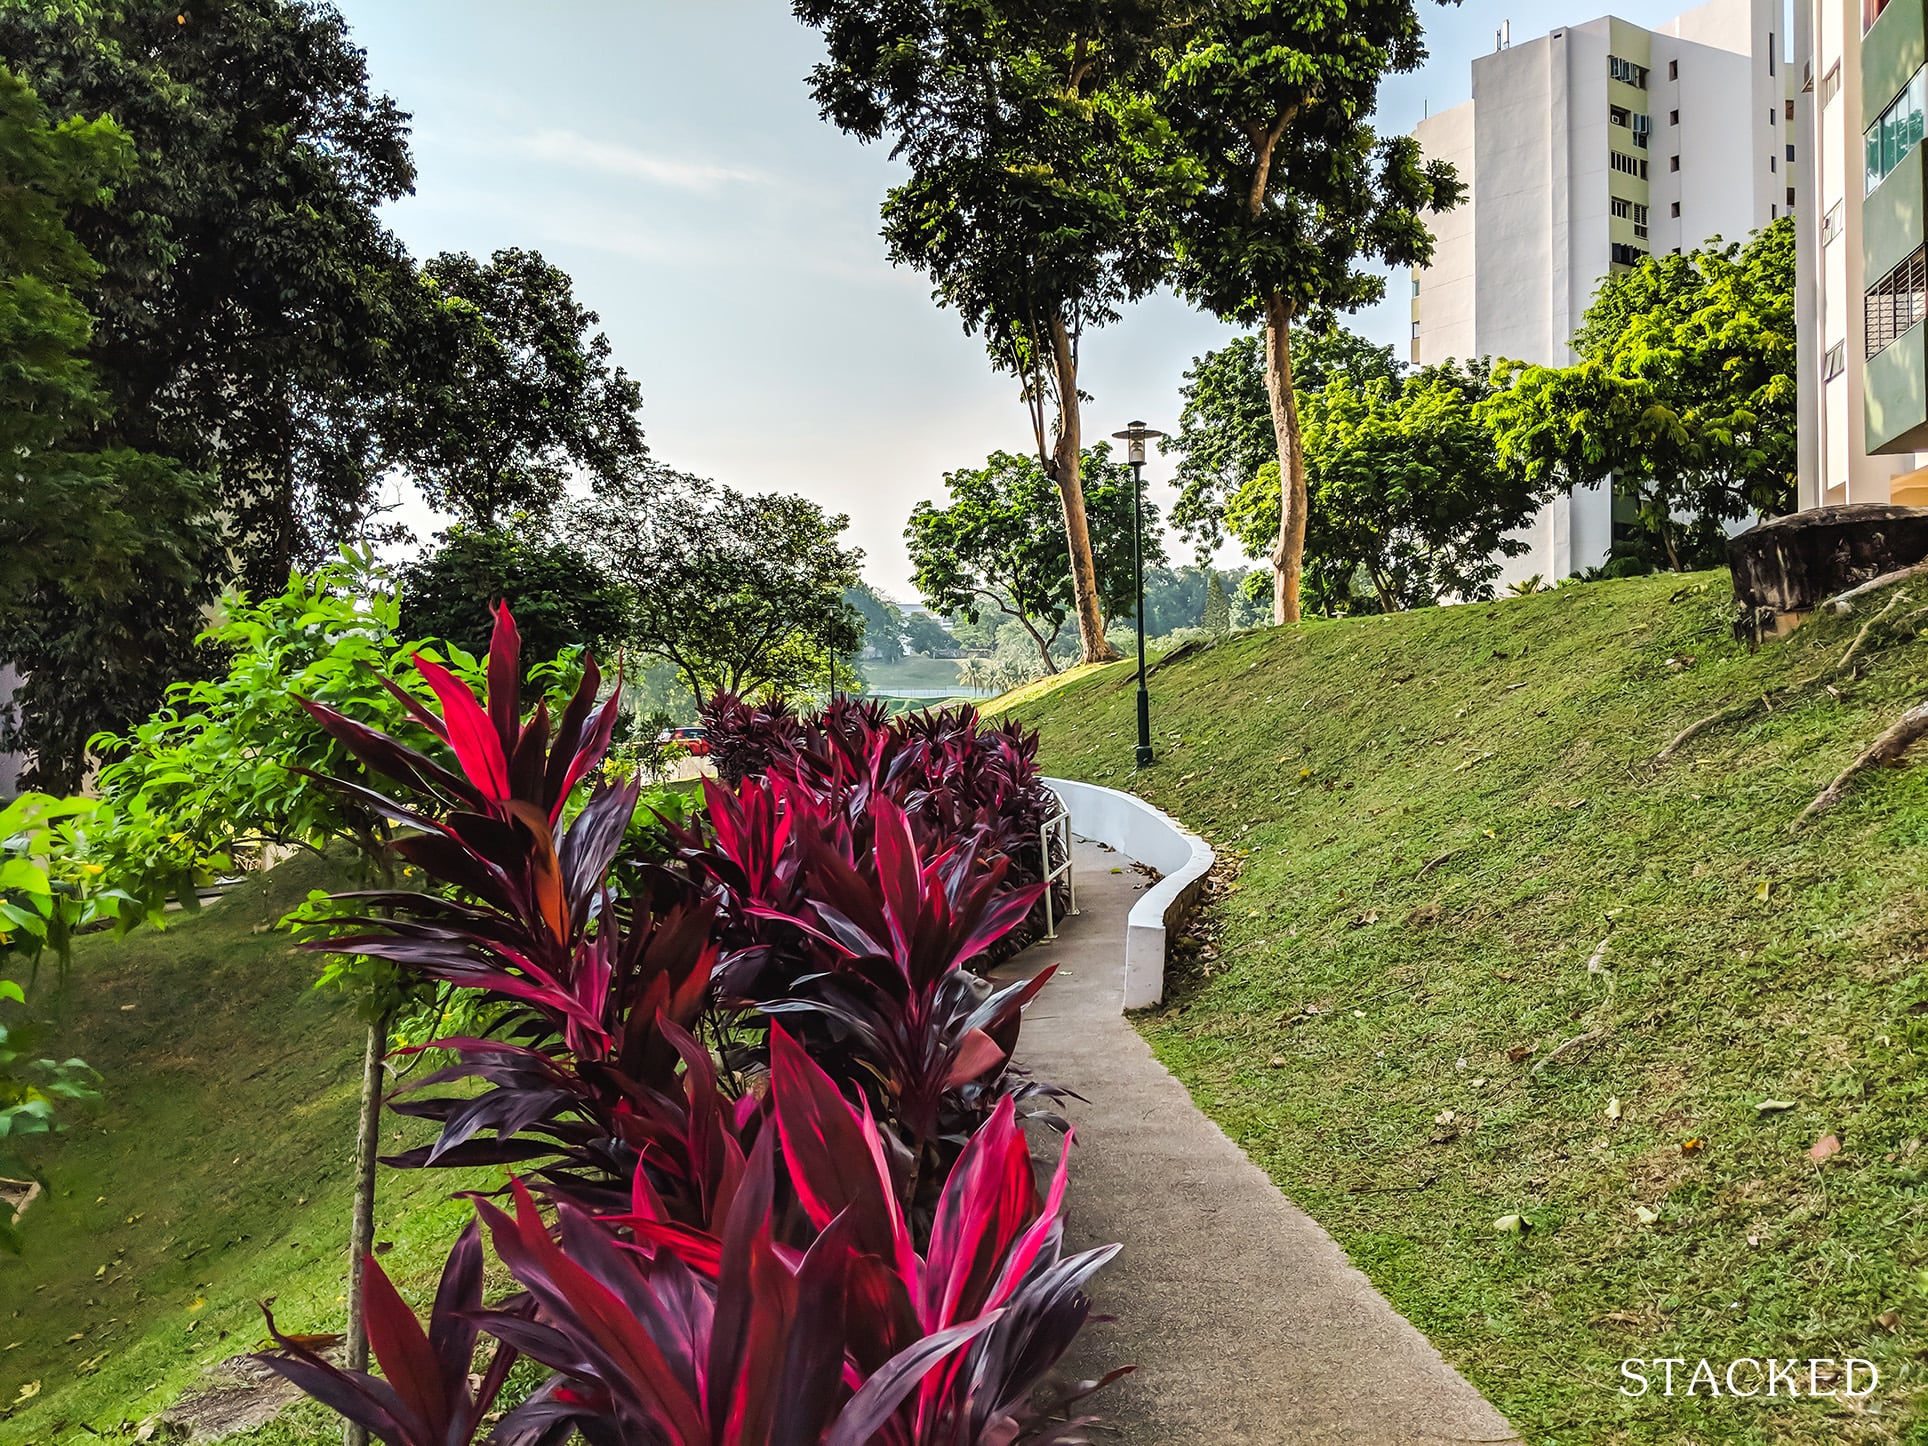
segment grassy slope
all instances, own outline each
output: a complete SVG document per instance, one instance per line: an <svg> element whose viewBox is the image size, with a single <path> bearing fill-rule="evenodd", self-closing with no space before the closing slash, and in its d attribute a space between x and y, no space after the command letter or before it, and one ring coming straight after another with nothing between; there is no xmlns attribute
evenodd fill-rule
<svg viewBox="0 0 1928 1446"><path fill-rule="evenodd" d="M1928 639L1878 631L1863 675L1703 737L1657 774L1647 761L1687 721L1835 660L1865 616L1821 619L1753 655L1727 637L1725 573L1583 586L1500 603L1263 631L1175 663L1152 679L1159 764L1133 778L1130 670L1096 673L1016 710L1040 726L1049 770L1135 789L1244 858L1239 882L1206 912L1203 951L1179 971L1143 1031L1201 1104L1534 1441L1928 1440L1921 1364L1928 1347L1928 1078L1928 874L1928 766L1868 776L1844 807L1796 836L1786 825L1865 741L1928 689ZM1623 1357L1871 1357L1884 1377L1867 1415L1820 1403L1619 1397ZM1605 1032L1534 1073L1533 1060L1591 1029ZM1495 1219L1519 1211L1535 1226L1523 1240L1495 1232ZM1808 1148L1832 1132L1844 1148L1818 1167ZM1756 1114L1768 1098L1797 1102L1784 1114Z"/></svg>
<svg viewBox="0 0 1928 1446"><path fill-rule="evenodd" d="M95 1440L171 1404L210 1364L265 1341L257 1301L273 1296L284 1329L340 1330L360 1033L350 1009L307 988L315 967L267 927L311 887L330 883L318 861L301 859L242 889L200 917L118 942L101 936L82 941L70 979L64 1047L83 1055L105 1076L105 1096L44 1160L55 1187L27 1216L29 1253L0 1263L0 1411L35 1381L40 1393L0 1419L0 1443ZM445 1198L457 1182L447 1172L390 1173L384 1177L376 1240L395 1243L383 1261L420 1302L467 1208ZM271 1431L274 1441L340 1439L317 1411Z"/></svg>

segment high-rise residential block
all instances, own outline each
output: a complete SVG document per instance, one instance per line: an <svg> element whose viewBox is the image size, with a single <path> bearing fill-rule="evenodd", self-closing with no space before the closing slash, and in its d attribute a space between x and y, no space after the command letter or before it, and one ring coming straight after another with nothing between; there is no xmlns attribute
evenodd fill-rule
<svg viewBox="0 0 1928 1446"><path fill-rule="evenodd" d="M1411 359L1419 365L1485 356L1559 366L1575 360L1569 343L1602 279L1654 253L1695 248L1716 237L1739 241L1795 207L1802 156L1794 122L1794 79L1781 56L1788 44L1781 0L1714 0L1652 31L1612 17L1557 28L1536 39L1507 44L1472 63L1472 99L1429 117L1415 131L1427 156L1453 161L1468 191L1464 204L1434 221L1434 261L1413 274ZM1603 562L1630 512L1609 481L1554 499L1525 531L1529 553L1507 561L1501 582L1537 575L1549 583Z"/></svg>
<svg viewBox="0 0 1928 1446"><path fill-rule="evenodd" d="M1924 314L1928 309L1928 262L1924 262L1924 113L1928 111L1928 42L1924 38L1924 0L1796 0L1796 37L1800 74L1796 139L1813 159L1804 170L1798 246L1799 490L1802 507L1863 502L1928 505L1928 357L1924 348Z"/></svg>

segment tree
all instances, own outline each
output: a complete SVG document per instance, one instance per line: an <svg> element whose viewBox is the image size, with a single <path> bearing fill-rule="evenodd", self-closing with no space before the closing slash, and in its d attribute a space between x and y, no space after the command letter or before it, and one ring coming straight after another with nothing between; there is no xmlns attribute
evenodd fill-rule
<svg viewBox="0 0 1928 1446"><path fill-rule="evenodd" d="M903 611L904 635L911 650L919 654L934 658L954 656L959 650L958 641L933 614L920 608L914 608Z"/></svg>
<svg viewBox="0 0 1928 1446"><path fill-rule="evenodd" d="M1719 560L1728 523L1753 512L1765 516L1789 510L1796 494L1796 403L1793 218L1772 223L1745 245L1717 243L1685 255L1654 256L1604 281L1572 342L1581 360L1571 367L1505 365L1502 389L1484 404L1483 415L1495 433L1502 461L1537 487L1597 486L1606 478L1632 494L1649 551L1675 570Z"/></svg>
<svg viewBox="0 0 1928 1446"><path fill-rule="evenodd" d="M956 309L969 332L982 332L993 366L1019 379L1042 469L1056 489L1084 661L1109 661L1118 655L1104 639L1103 607L1084 479L1079 354L1083 332L1116 318L1118 306L1147 292L1163 276L1165 241L1155 197L1173 178L1145 141L1149 116L1124 81L1143 61L1160 0L1123 0L1103 6L1072 0L794 0L795 14L824 33L829 58L811 74L812 92L826 118L868 142L890 135L893 154L912 174L885 199L883 232L893 258L929 275L940 303Z"/></svg>
<svg viewBox="0 0 1928 1446"><path fill-rule="evenodd" d="M31 717L53 723L22 735L16 725L0 728L0 747L23 744L34 752L33 781L66 789L78 787L86 717L62 703L69 695L118 701L133 674L124 655L157 637L178 648L179 613L150 607L155 594L191 592L218 540L208 480L165 457L98 443L109 406L86 354L95 324L78 295L101 271L68 225L74 212L111 194L134 167L133 147L110 121L72 119L52 127L35 92L12 71L0 70L0 234L0 455L7 457L8 485L0 490L0 659L25 665L29 672L20 696ZM61 656L68 665L48 671L33 660Z"/></svg>
<svg viewBox="0 0 1928 1446"><path fill-rule="evenodd" d="M1520 473L1501 467L1494 440L1481 419L1479 405L1491 390L1485 371L1450 364L1419 370L1403 382L1381 378L1358 384L1343 375L1301 398L1310 507L1305 553L1308 596L1325 612L1358 611L1353 592L1354 577L1364 577L1375 609L1386 612L1457 598L1489 598L1503 558L1525 552L1526 544L1509 535L1529 521L1545 495ZM1227 505L1227 523L1254 554L1267 548L1276 535L1279 493L1277 465L1268 465Z"/></svg>
<svg viewBox="0 0 1928 1446"><path fill-rule="evenodd" d="M1217 571L1213 570L1207 576L1206 594L1201 621L1203 628L1217 638L1223 638L1231 632L1231 612L1229 600L1222 580Z"/></svg>
<svg viewBox="0 0 1928 1446"><path fill-rule="evenodd" d="M863 618L864 626L860 648L875 650L880 660L887 663L901 660L905 654L904 642L905 620L901 609L866 583L860 582L845 592L845 602Z"/></svg>
<svg viewBox="0 0 1928 1446"><path fill-rule="evenodd" d="M547 535L530 525L492 530L458 525L442 535L439 548L400 569L401 629L407 636L440 638L474 655L487 651L495 603L506 601L514 612L526 656L547 660L572 647L605 657L614 653L628 632L630 603L627 591L583 548L563 538Z"/></svg>
<svg viewBox="0 0 1928 1446"><path fill-rule="evenodd" d="M723 691L740 695L791 690L826 682L831 659L846 657L861 648L863 617L845 603L845 590L858 584L862 552L840 542L848 520L803 497L778 493L748 494L702 479L656 467L634 482L608 486L571 515L572 537L630 590L635 602L629 641L644 654L672 662L699 701Z"/></svg>
<svg viewBox="0 0 1928 1446"><path fill-rule="evenodd" d="M1425 57L1415 0L1319 0L1285 7L1270 0L1226 0L1195 12L1169 50L1157 101L1181 162L1199 179L1199 189L1175 212L1175 284L1185 297L1228 321L1264 323L1267 393L1284 487L1273 565L1275 621L1297 620L1308 497L1290 353L1290 330L1302 318L1352 310L1383 296L1384 279L1361 266L1422 264L1432 252L1422 213L1456 205L1462 191L1449 164L1422 162L1413 138L1376 136L1369 122L1384 74L1414 71Z"/></svg>
<svg viewBox="0 0 1928 1446"><path fill-rule="evenodd" d="M1171 512L1178 531L1197 544L1201 564L1224 539L1224 505L1269 463L1276 467L1280 453L1267 389L1262 333L1248 333L1195 361L1183 377L1180 433L1160 443L1161 451L1181 454L1174 480L1181 493ZM1361 384L1377 378L1395 380L1404 373L1390 346L1378 346L1337 324L1321 329L1298 327L1290 336L1293 385L1300 399L1341 375Z"/></svg>
<svg viewBox="0 0 1928 1446"><path fill-rule="evenodd" d="M532 250L497 250L486 264L465 253L443 253L423 265L418 302L419 328L407 386L396 405L400 457L429 501L474 528L497 528L519 512L542 516L554 506L573 472L585 473L593 482L617 481L634 473L648 457L639 419L640 390L620 367L610 367L611 343L596 327L600 317L576 302L570 277Z"/></svg>
<svg viewBox="0 0 1928 1446"><path fill-rule="evenodd" d="M1055 486L1037 459L999 451L991 454L982 468L957 470L943 479L951 500L947 508L920 501L912 512L905 534L915 573L912 581L932 611L976 622L987 605L1015 620L1029 635L1048 673L1058 670L1051 651L1075 602L1065 536L1054 524ZM1108 444L1099 444L1082 457L1094 555L1100 620L1129 612L1136 603L1131 550L1132 477L1128 465L1111 462ZM1157 508L1143 503L1144 556L1148 568L1165 560Z"/></svg>
<svg viewBox="0 0 1928 1446"><path fill-rule="evenodd" d="M231 578L259 593L280 590L294 564L314 562L371 522L375 482L387 464L381 423L392 388L398 310L413 286L407 255L377 213L413 186L404 115L388 98L370 93L364 59L338 13L314 0L241 0L183 11L125 0L0 5L0 49L57 118L112 115L136 149L137 165L73 213L73 232L101 267L73 289L98 324L85 348L104 402L88 445L158 457L217 480L224 548L209 556L198 547L199 510L170 504L145 484L127 499L155 545L130 590L89 596L83 608L44 590L34 604L45 625L5 637L4 653L26 676L22 724L39 783L65 785L85 771L80 739L147 714L168 678L182 677L204 604Z"/></svg>

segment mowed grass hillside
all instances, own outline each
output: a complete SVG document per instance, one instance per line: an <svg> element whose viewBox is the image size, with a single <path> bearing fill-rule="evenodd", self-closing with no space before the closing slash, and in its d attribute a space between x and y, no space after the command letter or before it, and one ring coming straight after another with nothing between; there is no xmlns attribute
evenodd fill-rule
<svg viewBox="0 0 1928 1446"><path fill-rule="evenodd" d="M1928 608L1883 593L1753 652L1732 640L1725 572L1577 586L1497 603L1261 630L1172 661L1152 677L1156 766L1133 774L1133 680L1127 664L1084 675L1015 711L1041 729L1047 771L1136 790L1208 837L1240 867L1203 913L1160 1007L1140 1027L1195 1098L1534 1442L1928 1441L1928 1076L1928 744L1912 766L1867 773L1842 807L1795 833L1789 821L1895 715L1928 695ZM1879 1390L1859 1403L1683 1394L1624 1395L1623 1359L1864 1356L1881 1369ZM1764 694L1769 706L1704 734L1659 768L1654 755L1692 720ZM1877 613L1855 662L1834 666ZM1370 1374L1373 1362L1333 1360L1332 1369Z"/></svg>
<svg viewBox="0 0 1928 1446"><path fill-rule="evenodd" d="M50 1046L85 1058L102 1074L102 1101L69 1111L73 1127L43 1158L52 1191L26 1214L26 1254L0 1258L0 1444L132 1441L142 1423L203 1381L208 1366L268 1343L258 1302L270 1298L284 1330L331 1333L343 1329L354 1132L361 1063L362 1028L344 999L314 992L315 957L297 954L273 923L312 889L342 883L325 864L309 856L251 882L200 915L120 940L96 935L79 941ZM383 1172L376 1238L385 1264L417 1306L426 1307L445 1251L470 1213L450 1192L484 1182L480 1172ZM275 1442L339 1441L339 1424L306 1405L265 1434ZM399 1149L401 1119L389 1117L384 1144Z"/></svg>

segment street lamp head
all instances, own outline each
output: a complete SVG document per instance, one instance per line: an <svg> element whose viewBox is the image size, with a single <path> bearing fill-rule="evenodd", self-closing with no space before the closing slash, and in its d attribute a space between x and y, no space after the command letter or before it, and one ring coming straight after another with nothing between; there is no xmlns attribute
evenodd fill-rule
<svg viewBox="0 0 1928 1446"><path fill-rule="evenodd" d="M1148 427L1142 421L1134 420L1128 423L1127 429L1112 434L1115 439L1124 440L1128 445L1128 462L1134 465L1142 465L1146 459L1146 444L1148 440L1163 438L1167 434Z"/></svg>

